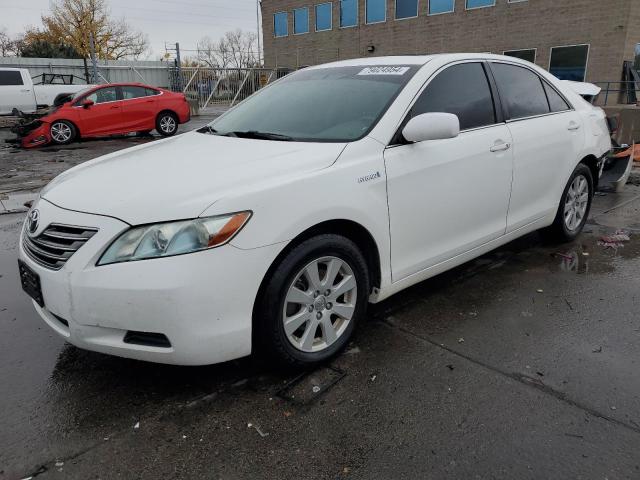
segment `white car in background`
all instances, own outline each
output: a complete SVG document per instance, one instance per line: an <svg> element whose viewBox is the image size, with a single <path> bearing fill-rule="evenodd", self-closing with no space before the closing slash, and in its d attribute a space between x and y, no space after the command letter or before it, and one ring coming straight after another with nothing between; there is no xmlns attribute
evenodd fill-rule
<svg viewBox="0 0 640 480"><path fill-rule="evenodd" d="M80 348L148 361L187 365L209 364L246 356L257 346L290 364L314 364L335 355L347 344L370 302L377 303L410 286L463 263L527 233L541 229L563 241L575 240L586 222L602 158L611 148L604 114L546 71L513 57L473 54L356 59L296 71L262 90L199 131L114 153L68 170L48 185L30 211L21 238L19 257L23 288L33 297L36 310L53 330Z"/></svg>
<svg viewBox="0 0 640 480"><path fill-rule="evenodd" d="M53 106L57 98L62 95L72 95L89 87L89 85L83 84L46 84L40 85L34 84L32 79L27 69L0 67L0 115L11 115L14 108L24 113L34 113L39 108L44 108Z"/></svg>

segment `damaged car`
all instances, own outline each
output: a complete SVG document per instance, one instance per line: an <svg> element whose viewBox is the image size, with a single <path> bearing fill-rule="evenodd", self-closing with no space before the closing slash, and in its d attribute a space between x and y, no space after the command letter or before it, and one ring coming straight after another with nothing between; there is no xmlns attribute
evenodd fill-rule
<svg viewBox="0 0 640 480"><path fill-rule="evenodd" d="M46 325L78 348L147 361L184 365L201 365L233 360L259 350L289 365L313 365L335 356L351 341L357 326L367 318L366 307L538 229L559 241L576 240L586 224L603 157L612 149L604 113L543 69L517 58L486 54L448 54L354 59L298 70L262 89L203 128L175 137L116 152L66 171L48 185L33 204L23 228L19 248L19 268L23 286Z"/></svg>
<svg viewBox="0 0 640 480"><path fill-rule="evenodd" d="M86 89L75 94L65 102L43 115L23 115L23 120L11 130L17 134L20 145L26 149L50 144L65 145L79 139L104 137L134 133L148 134L154 129L162 136L167 137L177 134L178 126L190 121L190 108L185 95L160 88L136 83L124 83L103 85Z"/></svg>

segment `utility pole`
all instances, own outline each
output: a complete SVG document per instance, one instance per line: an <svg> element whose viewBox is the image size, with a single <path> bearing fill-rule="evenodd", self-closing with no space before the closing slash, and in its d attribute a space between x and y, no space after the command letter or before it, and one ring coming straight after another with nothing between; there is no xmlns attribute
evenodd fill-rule
<svg viewBox="0 0 640 480"><path fill-rule="evenodd" d="M176 42L176 57L177 61L178 83L178 91L182 91L182 77L181 64L180 49L179 42Z"/></svg>
<svg viewBox="0 0 640 480"><path fill-rule="evenodd" d="M256 9L257 31L258 53L258 67L262 67L261 60L261 43L260 20L260 12L261 0L256 0Z"/></svg>
<svg viewBox="0 0 640 480"><path fill-rule="evenodd" d="M92 83L97 85L98 81L97 62L95 48L95 43L93 34L91 31L90 36L90 50L92 65L93 80Z"/></svg>
<svg viewBox="0 0 640 480"><path fill-rule="evenodd" d="M173 87L176 91L182 92L183 88L182 75L181 62L180 51L180 47L179 42L174 43L174 48L169 48L165 42L165 51L167 52L171 51L175 51L176 55L175 62L177 78L175 80Z"/></svg>

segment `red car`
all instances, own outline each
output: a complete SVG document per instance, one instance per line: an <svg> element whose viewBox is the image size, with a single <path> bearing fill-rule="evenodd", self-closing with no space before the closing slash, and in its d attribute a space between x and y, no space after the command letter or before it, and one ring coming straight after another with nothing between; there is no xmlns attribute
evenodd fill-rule
<svg viewBox="0 0 640 480"><path fill-rule="evenodd" d="M172 136L177 132L179 124L190 121L190 109L184 94L136 83L123 83L102 85L78 92L71 100L63 104L49 114L19 127L15 130L23 147L28 148L45 145L51 143L60 145L67 144L76 139L108 136L135 132L148 133L155 129L161 136Z"/></svg>

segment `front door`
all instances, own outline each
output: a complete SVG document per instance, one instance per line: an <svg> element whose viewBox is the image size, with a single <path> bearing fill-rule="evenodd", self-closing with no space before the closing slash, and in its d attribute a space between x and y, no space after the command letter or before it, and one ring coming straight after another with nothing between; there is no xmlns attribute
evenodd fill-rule
<svg viewBox="0 0 640 480"><path fill-rule="evenodd" d="M82 109L80 113L81 121L81 136L96 136L123 133L122 100L118 97L117 87L113 86L108 86L96 90L77 103L79 104L84 100L91 100L95 103L87 108L80 106L75 107Z"/></svg>
<svg viewBox="0 0 640 480"><path fill-rule="evenodd" d="M408 117L429 112L455 113L460 118L461 132L457 138L408 144L401 141L385 150L385 163L387 176L390 223L392 273L394 282L447 260L504 235L511 187L513 158L511 134L495 108L492 91L482 63L466 62L447 67L429 83L412 108Z"/></svg>

